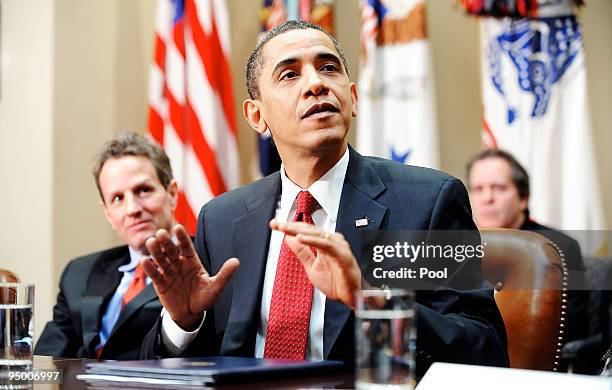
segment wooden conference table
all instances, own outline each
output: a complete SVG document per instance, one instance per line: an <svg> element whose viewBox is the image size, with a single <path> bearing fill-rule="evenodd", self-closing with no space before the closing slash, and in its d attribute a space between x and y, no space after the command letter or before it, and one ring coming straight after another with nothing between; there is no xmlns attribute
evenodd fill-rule
<svg viewBox="0 0 612 390"><path fill-rule="evenodd" d="M539 371L441 363L435 363L428 371L419 384L416 390L434 390L452 388L459 390L489 390L493 387L497 390L515 390L523 387L527 384L532 384L534 388L544 388L548 387L560 390L588 389L593 390L612 390L612 378L565 374ZM266 381L218 386L217 388L226 390L241 389L354 389L354 375L347 372L335 374ZM44 356L34 356L34 369L57 370L62 370L63 380L61 384L41 384L37 383L25 388L42 389L100 389L113 382L106 382L100 387L92 387L89 383L77 379L76 375L86 372L86 363L94 361L90 359L77 359L55 358ZM124 383L119 383L109 388L143 389L160 388L165 387L148 387L144 385L128 386Z"/></svg>
<svg viewBox="0 0 612 390"><path fill-rule="evenodd" d="M284 380L276 380L263 382L243 383L235 385L226 385L217 387L225 390L242 389L298 389L311 388L350 389L354 388L354 375L350 373L340 373L339 374L305 377ZM86 372L86 364L96 360L86 359L80 359L54 358L46 356L34 356L34 369L62 370L63 380L62 384L43 384L35 383L33 387L35 390L42 389L68 389L72 390L87 389L91 389L87 382L77 379L76 375L81 374ZM148 388L146 387L129 387L130 389L137 388Z"/></svg>

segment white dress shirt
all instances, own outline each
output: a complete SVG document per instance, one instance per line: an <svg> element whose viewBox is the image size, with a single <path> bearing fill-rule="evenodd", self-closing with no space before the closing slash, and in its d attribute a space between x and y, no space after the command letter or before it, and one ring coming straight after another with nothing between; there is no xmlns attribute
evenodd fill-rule
<svg viewBox="0 0 612 390"><path fill-rule="evenodd" d="M342 189L349 161L348 147L342 158L326 173L307 189L317 201L321 207L314 211L312 216L315 226L327 232L335 232L338 211ZM267 323L279 254L284 236L282 232L273 230L271 234L264 279L260 317L255 346L255 357L263 357L265 345ZM318 290L314 288L309 329L308 344L306 350L306 359L323 359L323 340L325 301L325 295ZM170 354L177 355L187 348L190 343L196 336L201 326L193 332L184 332L163 309L162 314L162 340L166 349ZM281 197L278 202L274 218L281 222L292 221L295 215L297 206L295 201L298 193L303 190L287 177L282 164L280 171L281 179Z"/></svg>

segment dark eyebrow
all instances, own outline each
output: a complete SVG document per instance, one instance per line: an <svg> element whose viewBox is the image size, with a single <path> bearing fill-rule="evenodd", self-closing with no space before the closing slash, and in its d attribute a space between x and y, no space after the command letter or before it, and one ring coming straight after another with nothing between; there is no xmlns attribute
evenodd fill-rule
<svg viewBox="0 0 612 390"><path fill-rule="evenodd" d="M325 52L317 54L317 59L320 60L325 60L334 62L336 65L340 65L341 63L341 61L339 57L332 53Z"/></svg>
<svg viewBox="0 0 612 390"><path fill-rule="evenodd" d="M298 62L297 58L293 57L288 58L284 59L277 63L272 72L272 75L275 75L279 69L280 69Z"/></svg>

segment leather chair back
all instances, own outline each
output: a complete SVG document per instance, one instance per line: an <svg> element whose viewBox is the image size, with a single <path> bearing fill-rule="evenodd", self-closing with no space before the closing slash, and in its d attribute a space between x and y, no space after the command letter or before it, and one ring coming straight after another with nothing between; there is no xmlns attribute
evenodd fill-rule
<svg viewBox="0 0 612 390"><path fill-rule="evenodd" d="M13 283L15 282L19 282L19 278L12 272L8 270L4 269L0 269L0 282L9 282Z"/></svg>
<svg viewBox="0 0 612 390"><path fill-rule="evenodd" d="M565 323L567 300L567 270L561 250L550 240L534 232L502 229L498 230L482 230L481 234L485 255L482 266L484 276L495 288L495 299L503 318L508 338L508 349L511 367L555 371L559 368Z"/></svg>
<svg viewBox="0 0 612 390"><path fill-rule="evenodd" d="M15 297L15 292L13 288L9 287L5 288L0 288L0 304L5 304L11 302ZM19 282L18 278L13 272L4 269L0 269L0 283L12 283Z"/></svg>

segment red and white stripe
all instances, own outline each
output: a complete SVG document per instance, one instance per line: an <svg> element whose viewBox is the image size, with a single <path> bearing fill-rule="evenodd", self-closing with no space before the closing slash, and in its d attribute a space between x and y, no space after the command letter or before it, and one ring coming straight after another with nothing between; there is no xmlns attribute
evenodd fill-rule
<svg viewBox="0 0 612 390"><path fill-rule="evenodd" d="M378 16L374 8L367 3L367 1L362 1L361 6L361 20L362 24L361 29L361 40L364 41L371 40L375 39L378 33Z"/></svg>
<svg viewBox="0 0 612 390"><path fill-rule="evenodd" d="M313 0L299 0L299 18L302 20L307 21L311 21L312 1Z"/></svg>
<svg viewBox="0 0 612 390"><path fill-rule="evenodd" d="M172 169L179 186L180 193L176 213L177 221L185 225L191 234L195 233L198 211L207 201L239 184L239 162L237 142L237 127L234 112L229 56L229 24L225 0L185 0L184 18L173 24L174 9L170 0L159 0L156 27L155 57L151 68L149 100L149 132L151 137L163 146L171 161Z"/></svg>
<svg viewBox="0 0 612 390"><path fill-rule="evenodd" d="M287 13L285 5L283 0L274 0L271 7L270 14L266 22L266 32L281 24L287 20Z"/></svg>

